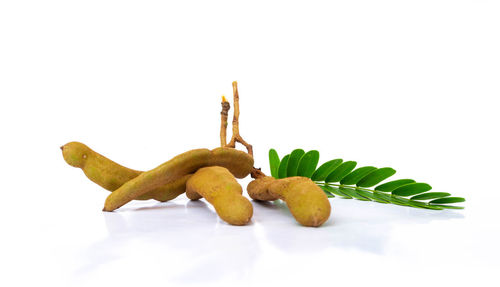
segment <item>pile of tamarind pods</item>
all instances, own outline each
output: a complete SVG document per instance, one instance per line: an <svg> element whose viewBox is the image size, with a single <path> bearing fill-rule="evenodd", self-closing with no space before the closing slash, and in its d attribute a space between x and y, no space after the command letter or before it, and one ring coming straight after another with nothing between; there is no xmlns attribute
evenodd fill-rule
<svg viewBox="0 0 500 287"><path fill-rule="evenodd" d="M233 148L223 147L212 149L194 149L178 155L168 161L153 169L145 172L130 169L114 162L79 142L71 142L61 147L64 160L70 165L81 169L89 179L104 188L112 192L106 199L103 211L112 211L133 200L147 200L152 199L162 202L171 200L185 192L187 197L191 200L198 200L202 198L212 204L220 218L231 225L244 225L249 223L253 214L253 207L250 201L243 195L242 188L235 178L244 178L252 172L254 162L253 157L249 154ZM329 217L331 210L330 202L324 192L313 181L305 177L293 177L278 179L267 176L261 176L249 183L247 187L248 194L253 200L266 201L283 200L296 220L302 225L317 227L324 223Z"/></svg>

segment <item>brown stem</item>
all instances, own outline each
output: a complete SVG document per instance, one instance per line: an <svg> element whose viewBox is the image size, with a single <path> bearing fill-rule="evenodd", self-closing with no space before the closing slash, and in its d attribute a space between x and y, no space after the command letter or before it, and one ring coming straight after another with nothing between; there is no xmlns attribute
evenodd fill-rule
<svg viewBox="0 0 500 287"><path fill-rule="evenodd" d="M221 113L221 120L220 135L221 147L223 147L227 145L226 141L227 137L226 133L228 122L227 124L228 113L230 106L229 102L226 100L224 96L222 96L222 100L221 104L222 108Z"/></svg>
<svg viewBox="0 0 500 287"><path fill-rule="evenodd" d="M256 168L254 167L250 174L252 178L257 179L263 177L267 176L261 171L261 168Z"/></svg>
<svg viewBox="0 0 500 287"><path fill-rule="evenodd" d="M252 145L251 145L244 140L239 133L239 113L240 115L239 106L239 96L238 92L237 83L235 80L232 84L233 88L234 106L234 112L232 124L232 137L228 145L226 146L230 147L235 148L236 141L237 142L238 142L245 146L248 152L251 156L253 156L253 152Z"/></svg>

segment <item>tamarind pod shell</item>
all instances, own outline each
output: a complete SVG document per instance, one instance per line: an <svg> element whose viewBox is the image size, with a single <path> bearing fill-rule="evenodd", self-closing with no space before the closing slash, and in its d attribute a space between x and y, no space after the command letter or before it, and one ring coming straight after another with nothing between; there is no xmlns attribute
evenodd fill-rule
<svg viewBox="0 0 500 287"><path fill-rule="evenodd" d="M74 167L80 168L89 179L100 186L110 191L114 191L128 181L140 175L142 171L130 169L119 164L94 151L84 144L79 142L70 142L61 147L64 160L70 165ZM160 201L167 201L172 199L183 193L185 189L185 183L189 177L182 178L157 188L136 198L136 200L145 200L154 199Z"/></svg>
<svg viewBox="0 0 500 287"><path fill-rule="evenodd" d="M139 200L142 197L150 197L161 202L165 202L171 200L175 198L186 191L186 183L188 179L193 175L191 174L187 174L173 181L159 187L148 192L143 195L138 197Z"/></svg>
<svg viewBox="0 0 500 287"><path fill-rule="evenodd" d="M249 200L242 195L242 188L236 180L233 174L226 168L218 166L212 166L201 168L195 172L191 178L186 182L186 194L198 194L204 198L213 205L219 217L229 224L236 225L244 225L249 222L253 214L253 207Z"/></svg>
<svg viewBox="0 0 500 287"><path fill-rule="evenodd" d="M180 154L152 170L143 173L127 182L107 197L103 211L112 211L152 190L177 179L183 176L194 172L200 168L207 166L221 166L226 168L235 176L242 178L248 175L251 171L253 167L253 157L242 151L230 148L217 148L212 151L205 149L196 149Z"/></svg>
<svg viewBox="0 0 500 287"><path fill-rule="evenodd" d="M327 196L311 179L304 177L291 177L277 180L270 184L268 188L270 193L279 196L279 198L285 201L290 211L296 220L301 224L305 226L316 227L321 225L329 218L331 210L331 206Z"/></svg>
<svg viewBox="0 0 500 287"><path fill-rule="evenodd" d="M324 223L329 217L331 210L330 202L324 192L309 178L299 176L277 179L268 176L256 179L248 184L247 189L248 194L252 199L259 200L270 201L278 199L284 200L290 211L296 220L302 225L316 227Z"/></svg>
<svg viewBox="0 0 500 287"><path fill-rule="evenodd" d="M276 179L270 176L265 176L252 181L247 185L247 190L248 194L251 198L255 200L266 201L273 201L279 199L279 198L280 197L275 194L271 194L268 189L270 184L276 181Z"/></svg>

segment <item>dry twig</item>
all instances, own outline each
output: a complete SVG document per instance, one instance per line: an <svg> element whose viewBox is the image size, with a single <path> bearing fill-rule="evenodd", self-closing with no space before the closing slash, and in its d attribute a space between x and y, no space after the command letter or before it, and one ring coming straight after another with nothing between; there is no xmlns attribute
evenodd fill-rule
<svg viewBox="0 0 500 287"><path fill-rule="evenodd" d="M228 123L227 125L228 112L230 108L230 104L229 103L223 95L221 104L222 108L221 115L221 120L220 135L221 147L225 147L227 145L226 138L227 140L226 132Z"/></svg>
<svg viewBox="0 0 500 287"><path fill-rule="evenodd" d="M227 147L230 147L235 148L236 141L237 142L238 142L245 146L248 152L251 156L253 156L253 152L252 145L251 145L244 140L241 136L239 132L239 96L238 92L237 83L235 80L232 84L233 88L234 108L234 112L232 124L232 137L230 141L227 145Z"/></svg>
<svg viewBox="0 0 500 287"><path fill-rule="evenodd" d="M234 106L234 113L232 125L232 132L233 132L231 140L229 144L226 143L227 137L226 133L228 122L227 124L228 113L230 105L223 95L221 104L222 108L221 113L221 120L220 135L221 147L226 147L235 148L236 141L239 142L246 147L249 154L253 157L253 150L252 145L243 140L243 139L239 133L239 96L237 87L237 83L235 80L232 84L233 88ZM258 178L266 176L261 170L260 168L256 168L254 167L251 173L251 178Z"/></svg>

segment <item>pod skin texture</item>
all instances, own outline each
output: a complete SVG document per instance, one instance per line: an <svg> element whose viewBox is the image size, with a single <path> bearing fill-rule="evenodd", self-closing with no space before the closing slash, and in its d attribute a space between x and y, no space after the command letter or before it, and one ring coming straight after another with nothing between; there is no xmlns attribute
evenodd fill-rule
<svg viewBox="0 0 500 287"><path fill-rule="evenodd" d="M231 148L217 148L213 150L203 149L196 149L180 154L152 170L143 173L131 180L127 182L107 197L103 211L112 211L122 206L130 201L147 193L154 189L192 173L203 167L210 166L221 166L227 168L236 178L244 178L252 171L253 165L253 157L242 151Z"/></svg>
<svg viewBox="0 0 500 287"><path fill-rule="evenodd" d="M140 175L142 171L133 170L123 166L109 159L94 151L84 144L79 142L70 142L61 147L63 157L68 164L74 167L80 168L91 181L110 191L114 191L128 181ZM175 198L185 192L185 184L190 175L187 175L174 181L159 187L135 199L146 200L153 199L164 202Z"/></svg>
<svg viewBox="0 0 500 287"><path fill-rule="evenodd" d="M199 169L186 183L186 194L197 195L204 198L213 205L219 217L228 223L234 225L244 225L249 222L253 214L253 207L249 200L242 195L242 188L227 168L216 166L212 166Z"/></svg>
<svg viewBox="0 0 500 287"><path fill-rule="evenodd" d="M270 201L280 199L285 201L290 211L296 220L301 224L305 226L317 227L323 224L329 217L331 210L331 205L326 195L311 179L304 177L290 177L281 179L277 179L267 176L255 180L249 183L247 187L248 194L252 199L259 200Z"/></svg>

